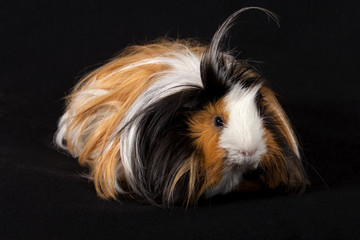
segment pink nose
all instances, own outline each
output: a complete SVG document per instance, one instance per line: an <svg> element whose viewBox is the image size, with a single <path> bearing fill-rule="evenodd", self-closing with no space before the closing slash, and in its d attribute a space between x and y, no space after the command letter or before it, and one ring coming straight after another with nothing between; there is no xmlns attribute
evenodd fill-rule
<svg viewBox="0 0 360 240"><path fill-rule="evenodd" d="M245 157L250 157L255 155L256 151L257 150L252 150L246 151L242 150L241 152L240 150L240 154Z"/></svg>

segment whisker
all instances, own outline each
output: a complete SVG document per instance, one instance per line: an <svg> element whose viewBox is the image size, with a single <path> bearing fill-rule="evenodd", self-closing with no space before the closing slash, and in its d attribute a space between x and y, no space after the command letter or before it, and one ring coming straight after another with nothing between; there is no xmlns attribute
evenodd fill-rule
<svg viewBox="0 0 360 240"><path fill-rule="evenodd" d="M311 167L312 171L313 169L314 171L325 185L327 189L330 189L329 185L328 185L324 179L320 174L315 168L315 167L310 164L309 162L305 161L303 161L304 163Z"/></svg>

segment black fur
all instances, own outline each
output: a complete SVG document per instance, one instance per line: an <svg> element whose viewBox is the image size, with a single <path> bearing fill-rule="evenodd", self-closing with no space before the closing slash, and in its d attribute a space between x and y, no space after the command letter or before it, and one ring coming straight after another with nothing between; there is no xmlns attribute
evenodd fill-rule
<svg viewBox="0 0 360 240"><path fill-rule="evenodd" d="M263 11L276 19L276 16L270 12L261 8L252 7L248 8L244 8L236 12L226 19L222 25L218 29L215 33L207 49L204 53L202 57L200 66L202 83L206 92L211 95L216 99L226 94L235 84L240 83L243 87L248 88L252 87L257 84L261 84L262 80L260 76L247 78L245 75L248 71L256 72L255 69L248 65L246 61L239 61L234 58L224 43L227 37L228 32L239 15L243 12L250 9L257 9Z"/></svg>
<svg viewBox="0 0 360 240"><path fill-rule="evenodd" d="M297 185L291 186L285 186L287 191L291 191L295 193L301 193L305 191L307 184L307 176L301 160L295 153L280 130L280 127L277 121L274 117L274 113L265 113L263 118L265 127L267 129L272 133L275 140L284 155L284 159L285 159L284 163L287 175L286 176L287 179L291 179L295 178ZM264 175L267 180L272 177L265 173L267 169L264 169L265 174Z"/></svg>
<svg viewBox="0 0 360 240"><path fill-rule="evenodd" d="M137 152L133 153L133 157L139 159L143 167L134 167L137 171L135 175L138 185L146 200L155 204L165 205L167 197L172 179L180 167L191 155L195 150L190 137L183 131L187 129L187 120L190 112L198 108L196 99L200 89L195 88L191 88L166 97L144 109L141 114L140 123L136 135L136 146L138 146ZM177 184L173 199L170 200L175 203L184 203L187 196L187 179L183 179ZM188 176L183 177L188 179Z"/></svg>

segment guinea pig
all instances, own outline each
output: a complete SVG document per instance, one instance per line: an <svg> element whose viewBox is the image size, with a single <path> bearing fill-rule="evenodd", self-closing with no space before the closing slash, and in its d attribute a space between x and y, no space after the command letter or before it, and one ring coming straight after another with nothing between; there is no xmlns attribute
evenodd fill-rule
<svg viewBox="0 0 360 240"><path fill-rule="evenodd" d="M244 60L237 60L225 44L228 32L241 12L250 9L257 9L266 12L270 17L277 18L274 14L262 8L250 7L239 10L226 19L216 32L208 46L192 40L160 40L144 45L129 46L119 55L81 79L67 98L66 109L58 124L58 130L55 136L55 144L78 159L80 164L89 167L89 177L94 183L98 195L105 199L117 199L121 196L128 196L144 202L162 206L168 206L174 204L187 205L195 205L201 196L205 198L234 191L247 191L259 189L281 189L292 192L304 192L307 182L307 177L303 167L297 138L285 113L267 82L259 73Z"/></svg>

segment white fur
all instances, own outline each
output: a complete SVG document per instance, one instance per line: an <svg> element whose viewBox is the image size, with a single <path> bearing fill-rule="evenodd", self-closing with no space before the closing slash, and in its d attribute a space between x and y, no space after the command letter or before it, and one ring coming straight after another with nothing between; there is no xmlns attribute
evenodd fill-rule
<svg viewBox="0 0 360 240"><path fill-rule="evenodd" d="M55 136L55 143L61 148L67 150L67 146L63 144L63 139L70 139L72 144L74 148L73 156L78 157L82 150L85 144L87 137L102 122L109 117L108 112L109 109L103 109L93 116L83 131L82 130L84 123L79 125L71 130L69 128L73 123L74 116L80 106L79 104L73 104L70 109L67 110L60 119L58 125L58 130ZM108 91L101 89L94 88L93 84L90 84L90 88L82 91L73 99L74 102L78 102L82 104L86 104L89 101L98 96L104 95L108 93ZM109 108L114 108L114 106L109 106Z"/></svg>
<svg viewBox="0 0 360 240"><path fill-rule="evenodd" d="M181 50L164 54L158 57L143 60L126 66L111 73L103 78L103 80L115 74L130 68L140 67L145 65L154 64L160 64L168 66L168 70L157 73L148 78L158 78L147 90L140 95L124 116L121 122L107 144L108 148L113 144L119 144L121 163L122 167L118 167L114 175L116 179L119 174L125 174L132 188L136 191L137 187L134 183L134 174L133 165L134 161L137 168L142 167L140 163L139 159L132 159L132 153L137 149L135 145L135 136L138 124L138 120L136 120L124 128L126 124L133 120L137 113L151 104L163 98L190 86L202 86L200 74L200 58L191 52L185 45ZM83 123L69 131L69 128L72 124L74 115L77 111L77 106L83 104L98 96L107 94L108 91L96 88L94 84L90 84L88 88L81 91L74 99L79 104L72 104L70 109L68 109L60 119L58 125L58 130L55 136L55 143L60 147L68 151L67 146L63 144L63 139L70 139L74 149L73 156L78 157L86 143L87 137L93 131L107 118L116 112L116 109L109 108L99 112L93 116L89 124L85 127L85 131L80 132L83 127ZM122 128L120 142L114 142L115 137ZM123 193L123 189L118 184L116 180L116 186L115 187L118 192ZM100 153L93 153L94 157Z"/></svg>
<svg viewBox="0 0 360 240"><path fill-rule="evenodd" d="M256 95L261 85L248 89L244 88L241 84L236 84L225 97L226 106L226 110L229 114L229 118L220 136L220 147L226 150L227 155L225 161L226 166L223 173L223 177L218 186L209 193L210 196L219 193L226 193L231 191L239 184L243 172L250 168L256 168L259 164L261 155L265 154L267 150L264 135L264 131L261 117L259 115L255 101ZM241 152L249 153L249 155L245 155Z"/></svg>
<svg viewBox="0 0 360 240"><path fill-rule="evenodd" d="M242 179L242 176L245 170L239 166L229 166L225 168L223 172L223 176L221 180L218 185L214 188L206 191L206 197L211 197L218 194L225 194L230 192L234 190L239 184Z"/></svg>
<svg viewBox="0 0 360 240"><path fill-rule="evenodd" d="M163 56L143 61L142 64L163 64L169 66L170 69L156 74L157 79L155 83L150 86L145 92L141 94L126 113L118 128L115 132L119 132L125 125L131 121L134 121L133 119L141 110L165 97L189 87L189 85L198 86L202 86L200 74L200 58L195 55L188 49L185 46L183 51L165 54ZM139 119L137 119L121 132L120 147L120 154L124 169L130 184L133 189L137 189L134 179L133 163L135 162L136 167L140 168L142 167L139 159L133 159L132 151L136 151L135 135Z"/></svg>

